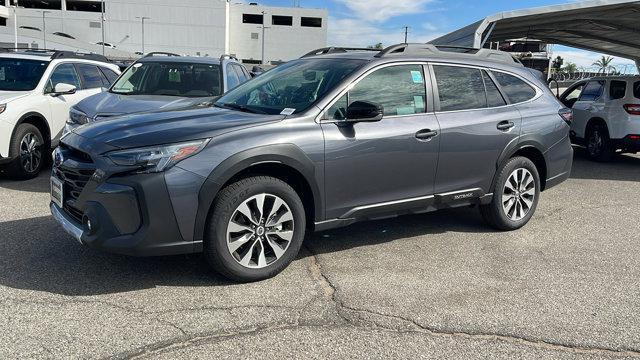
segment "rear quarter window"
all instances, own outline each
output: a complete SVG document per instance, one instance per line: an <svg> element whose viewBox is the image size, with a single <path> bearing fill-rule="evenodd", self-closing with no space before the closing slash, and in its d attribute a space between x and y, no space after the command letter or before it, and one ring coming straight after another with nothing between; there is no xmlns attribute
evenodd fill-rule
<svg viewBox="0 0 640 360"><path fill-rule="evenodd" d="M624 98L626 95L626 89L627 85L626 81L614 80L612 80L610 86L610 99L613 100Z"/></svg>
<svg viewBox="0 0 640 360"><path fill-rule="evenodd" d="M515 76L497 71L492 71L493 75L512 104L524 102L533 99L537 93L535 89L523 80Z"/></svg>

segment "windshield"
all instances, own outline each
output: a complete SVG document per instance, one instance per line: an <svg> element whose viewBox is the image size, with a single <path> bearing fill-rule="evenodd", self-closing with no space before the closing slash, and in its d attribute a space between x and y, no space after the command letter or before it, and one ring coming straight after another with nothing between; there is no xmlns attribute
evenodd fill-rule
<svg viewBox="0 0 640 360"><path fill-rule="evenodd" d="M204 64L160 62L141 62L129 67L114 84L110 91L117 94L136 95L158 95L182 97L210 97L222 95L220 66L215 64Z"/></svg>
<svg viewBox="0 0 640 360"><path fill-rule="evenodd" d="M49 63L48 61L32 60L5 58L0 58L0 90L5 91L30 91L36 88Z"/></svg>
<svg viewBox="0 0 640 360"><path fill-rule="evenodd" d="M292 61L271 70L229 92L216 102L217 106L226 107L260 113L273 114L284 114L289 115L307 110L309 108L365 62L364 60L341 59L304 59Z"/></svg>

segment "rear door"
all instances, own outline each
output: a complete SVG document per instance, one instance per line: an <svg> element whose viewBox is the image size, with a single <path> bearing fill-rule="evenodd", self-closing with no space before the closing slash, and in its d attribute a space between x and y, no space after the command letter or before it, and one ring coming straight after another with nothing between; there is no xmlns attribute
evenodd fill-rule
<svg viewBox="0 0 640 360"><path fill-rule="evenodd" d="M445 64L432 64L436 95L436 115L441 128L440 151L435 188L435 194L442 194L460 191L478 196L489 191L498 159L509 143L517 141L521 130L521 116L516 107L508 105L508 100L504 94L500 92L497 81L492 72L482 68Z"/></svg>
<svg viewBox="0 0 640 360"><path fill-rule="evenodd" d="M585 139L586 126L589 120L597 114L602 112L604 108L603 94L605 85L605 80L590 80L584 87L578 99L572 107L574 117L571 128L577 138Z"/></svg>

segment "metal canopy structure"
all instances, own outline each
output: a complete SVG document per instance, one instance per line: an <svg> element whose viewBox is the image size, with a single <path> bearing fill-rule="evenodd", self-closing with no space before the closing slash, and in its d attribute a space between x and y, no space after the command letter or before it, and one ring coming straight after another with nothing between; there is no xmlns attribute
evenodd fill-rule
<svg viewBox="0 0 640 360"><path fill-rule="evenodd" d="M640 67L640 0L590 0L559 5L540 7L499 13L431 41L431 44L464 46L479 48L488 42L527 38L539 40L552 44L558 44L617 56L634 60Z"/></svg>

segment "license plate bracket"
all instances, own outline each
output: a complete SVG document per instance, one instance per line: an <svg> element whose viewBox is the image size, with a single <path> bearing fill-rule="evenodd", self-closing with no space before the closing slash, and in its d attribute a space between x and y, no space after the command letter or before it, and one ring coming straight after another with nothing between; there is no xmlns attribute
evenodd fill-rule
<svg viewBox="0 0 640 360"><path fill-rule="evenodd" d="M51 194L51 201L55 204L62 209L64 202L64 191L63 182L55 177L53 175L50 179L51 189L50 196Z"/></svg>

